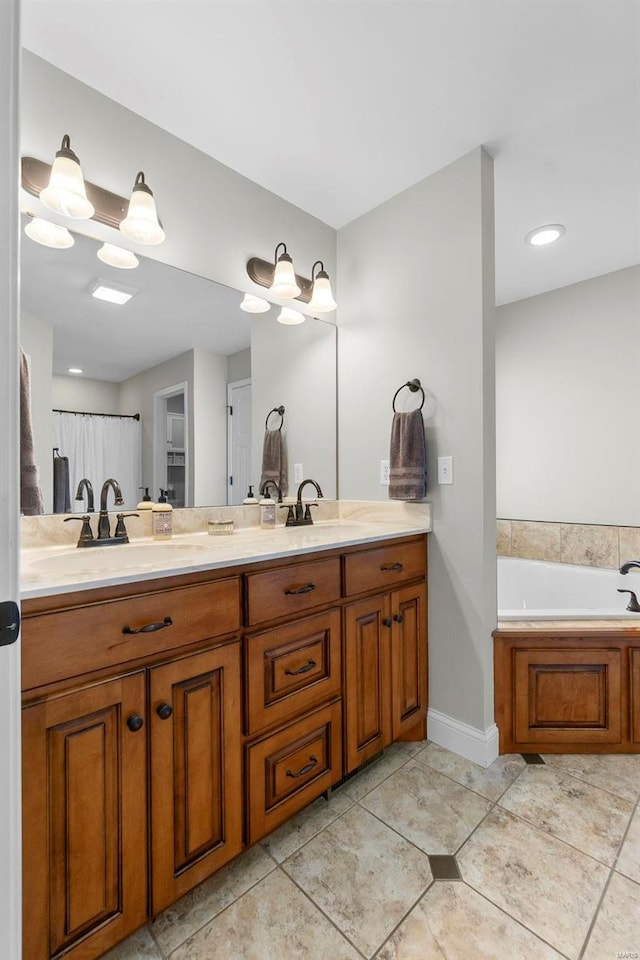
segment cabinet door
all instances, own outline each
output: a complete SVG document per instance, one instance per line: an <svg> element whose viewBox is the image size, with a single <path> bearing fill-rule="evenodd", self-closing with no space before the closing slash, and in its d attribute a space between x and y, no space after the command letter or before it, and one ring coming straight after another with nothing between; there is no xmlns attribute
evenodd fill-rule
<svg viewBox="0 0 640 960"><path fill-rule="evenodd" d="M393 592L391 599L392 628L391 657L392 691L392 739L397 739L426 718L428 689L427 682L427 604L426 583L408 587Z"/></svg>
<svg viewBox="0 0 640 960"><path fill-rule="evenodd" d="M152 913L156 914L239 853L242 845L240 662L239 642L165 664L150 670L151 782Z"/></svg>
<svg viewBox="0 0 640 960"><path fill-rule="evenodd" d="M23 833L24 957L43 960L60 956L81 960L98 956L146 921L147 885L145 685L142 671L24 709L23 714Z"/></svg>
<svg viewBox="0 0 640 960"><path fill-rule="evenodd" d="M391 742L391 706L390 702L391 678L390 655L391 634L390 597L385 595L357 602L345 607L345 716L346 772L349 772L380 751Z"/></svg>

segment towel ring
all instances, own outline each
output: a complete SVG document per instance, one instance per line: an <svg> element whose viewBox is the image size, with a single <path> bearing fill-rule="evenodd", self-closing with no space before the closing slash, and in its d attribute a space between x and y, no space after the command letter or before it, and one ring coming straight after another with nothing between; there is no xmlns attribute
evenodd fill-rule
<svg viewBox="0 0 640 960"><path fill-rule="evenodd" d="M422 397L422 401L418 409L422 411L425 401L425 393L423 388L419 379L417 378L406 382L398 389L394 395L392 403L392 408L394 413L397 412L395 406L395 402L398 395L404 387L408 387L411 392L414 393L420 390Z"/></svg>
<svg viewBox="0 0 640 960"><path fill-rule="evenodd" d="M281 418L280 426L276 429L281 430L283 425L284 419L285 408L282 404L280 406L273 408L267 415L265 422L265 430L269 430L268 425L269 417L274 413L278 414Z"/></svg>

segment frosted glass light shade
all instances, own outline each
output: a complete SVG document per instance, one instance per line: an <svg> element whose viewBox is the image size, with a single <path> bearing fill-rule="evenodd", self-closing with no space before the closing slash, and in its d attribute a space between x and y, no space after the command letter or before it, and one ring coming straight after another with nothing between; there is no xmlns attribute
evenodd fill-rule
<svg viewBox="0 0 640 960"><path fill-rule="evenodd" d="M309 313L318 314L330 312L336 309L337 305L332 295L330 281L328 275L322 270L315 278L312 292L312 296L308 306Z"/></svg>
<svg viewBox="0 0 640 960"><path fill-rule="evenodd" d="M34 218L25 225L25 234L34 241L45 246L57 249L67 249L73 246L75 241L73 235L64 227L50 222L41 218Z"/></svg>
<svg viewBox="0 0 640 960"><path fill-rule="evenodd" d="M40 194L40 199L45 206L52 211L74 219L90 219L94 213L94 207L87 198L83 175L77 155L71 150L69 136L65 135L60 149L57 153L52 167L48 185Z"/></svg>
<svg viewBox="0 0 640 960"><path fill-rule="evenodd" d="M267 300L247 294L245 294L244 298L240 305L241 309L246 312L256 314L265 313L269 311L272 305Z"/></svg>
<svg viewBox="0 0 640 960"><path fill-rule="evenodd" d="M121 269L134 269L139 265L139 261L133 252L124 249L115 245L105 242L102 247L98 250L96 255L101 261L111 266Z"/></svg>
<svg viewBox="0 0 640 960"><path fill-rule="evenodd" d="M295 325L303 323L305 320L305 316L301 313L288 307L283 307L277 319L279 323L287 325Z"/></svg>
<svg viewBox="0 0 640 960"><path fill-rule="evenodd" d="M143 172L138 172L130 199L126 218L120 224L120 231L128 238L139 243L147 245L157 245L163 242L165 238L165 233L159 223L153 194L145 182Z"/></svg>
<svg viewBox="0 0 640 960"><path fill-rule="evenodd" d="M292 299L298 296L301 291L297 283L291 257L284 252L279 258L275 266L272 283L269 289L271 294L280 299Z"/></svg>

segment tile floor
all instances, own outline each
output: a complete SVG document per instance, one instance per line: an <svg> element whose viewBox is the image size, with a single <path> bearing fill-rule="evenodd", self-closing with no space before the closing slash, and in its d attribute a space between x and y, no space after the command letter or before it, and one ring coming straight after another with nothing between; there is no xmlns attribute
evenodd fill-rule
<svg viewBox="0 0 640 960"><path fill-rule="evenodd" d="M380 960L640 960L640 756L546 756L544 765L527 765L521 756L500 757L488 770L430 743L393 745L380 760L336 791L328 802L321 798L107 955L108 960ZM462 880L434 880L432 871L451 864L446 855L454 855Z"/></svg>

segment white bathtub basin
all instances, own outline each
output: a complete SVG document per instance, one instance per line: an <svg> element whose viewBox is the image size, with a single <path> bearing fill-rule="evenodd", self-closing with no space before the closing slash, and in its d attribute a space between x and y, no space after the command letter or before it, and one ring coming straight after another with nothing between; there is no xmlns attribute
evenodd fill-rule
<svg viewBox="0 0 640 960"><path fill-rule="evenodd" d="M129 543L99 547L76 548L71 552L47 557L31 562L30 568L41 572L61 575L98 574L148 568L167 561L173 566L179 566L181 562L192 562L197 554L207 548L201 544L167 543L133 544Z"/></svg>

